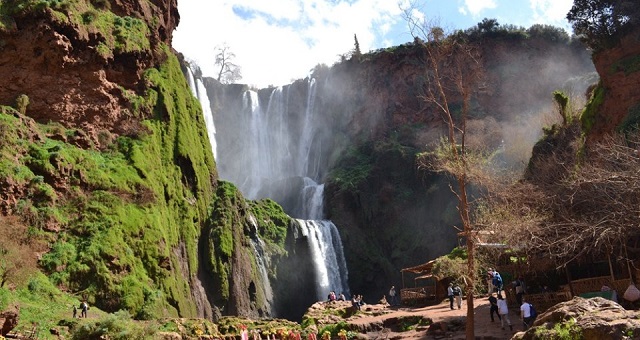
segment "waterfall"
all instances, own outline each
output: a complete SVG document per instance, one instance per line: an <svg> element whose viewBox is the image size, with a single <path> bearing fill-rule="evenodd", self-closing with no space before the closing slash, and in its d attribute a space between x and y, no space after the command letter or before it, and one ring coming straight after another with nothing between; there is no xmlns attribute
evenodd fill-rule
<svg viewBox="0 0 640 340"><path fill-rule="evenodd" d="M293 98L293 92L299 97L302 91L295 92L291 85L272 89L265 109L261 106L258 93L252 90L245 91L242 98L242 114L236 119L243 119L244 130L234 131L234 135L241 135L249 141L239 141L244 148L236 151L232 158L221 155L219 172L221 177L237 184L241 191L250 199L272 198L282 205L289 215L296 217L303 234L308 240L317 279L316 290L319 299L324 299L330 290L349 294L347 268L342 249L342 244L337 228L331 221L323 220L323 194L324 186L321 176L322 141L315 117L315 107L317 88L316 79L308 79L304 106L299 105L300 98ZM241 162L238 157L246 158ZM235 166L230 162L238 162Z"/></svg>
<svg viewBox="0 0 640 340"><path fill-rule="evenodd" d="M347 280L347 271L342 246L337 228L331 221L325 220L304 220L298 219L299 226L301 227L302 233L308 240L312 257L313 264L316 269L317 280L316 291L316 296L318 300L325 300L327 295L331 291L335 291L337 295L343 292L349 295L349 290Z"/></svg>
<svg viewBox="0 0 640 340"><path fill-rule="evenodd" d="M216 131L213 114L211 108L210 102L207 94L205 86L202 80L198 78L196 79L190 66L187 69L188 73L187 80L190 88L193 94L199 101L201 105L210 143L214 159L217 159L217 154Z"/></svg>
<svg viewBox="0 0 640 340"><path fill-rule="evenodd" d="M318 131L322 126L315 115L315 107L317 86L315 79L308 79L305 88L293 84L266 90L257 91L248 89L241 91L236 102L226 104L225 109L216 116L219 133L214 135L220 148L216 161L220 178L235 184L247 199L271 198L280 204L288 214L296 219L301 239L307 242L312 259L299 258L294 261L312 261L316 298L323 301L331 290L349 295L347 267L338 230L332 222L323 219L323 175L326 171L326 151L322 150L323 142ZM267 272L268 264L262 252L261 240L257 239L253 241L254 251L265 283L269 283ZM264 287L265 294L271 291L271 287ZM278 300L278 296L273 296L271 301Z"/></svg>
<svg viewBox="0 0 640 340"><path fill-rule="evenodd" d="M263 291L269 316L275 315L273 290L270 281L267 270L269 266L269 257L265 253L265 248L266 246L264 242L258 235L257 230L254 236L250 238L252 247L255 255L259 274L263 283ZM250 218L253 225L257 228L257 222L255 216L251 215Z"/></svg>

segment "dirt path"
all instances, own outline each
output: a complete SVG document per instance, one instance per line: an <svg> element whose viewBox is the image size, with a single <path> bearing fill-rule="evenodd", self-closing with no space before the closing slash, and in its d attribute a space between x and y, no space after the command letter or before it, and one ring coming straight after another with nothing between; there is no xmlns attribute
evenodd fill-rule
<svg viewBox="0 0 640 340"><path fill-rule="evenodd" d="M450 310L448 303L442 303L437 305L418 308L398 307L386 307L391 313L375 316L366 316L354 320L350 320L349 323L356 324L363 324L381 322L386 319L405 316L424 316L430 318L435 322L456 322L453 320L459 320L463 323L466 318L467 307L465 301L463 301L462 309ZM514 306L510 306L510 313L509 317L513 327L513 331L510 331L508 326L502 331L500 321L495 317L495 322L491 322L489 311L489 304L487 298L483 298L474 299L474 329L476 338L509 339L517 332L523 330L521 322L519 318L519 309ZM366 334L367 338L372 339L434 339L438 338L455 339L465 339L465 335L464 330L449 332L442 336L436 337L427 334L428 327L421 327L414 330L403 332L394 332L386 330L382 332L370 333Z"/></svg>

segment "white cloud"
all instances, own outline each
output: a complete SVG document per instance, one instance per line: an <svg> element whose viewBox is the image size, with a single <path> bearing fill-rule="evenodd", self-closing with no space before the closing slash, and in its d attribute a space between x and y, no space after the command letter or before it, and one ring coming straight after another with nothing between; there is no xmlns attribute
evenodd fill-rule
<svg viewBox="0 0 640 340"><path fill-rule="evenodd" d="M566 16L573 4L573 0L530 0L530 5L532 12L533 22L536 23L546 24L558 26L565 28L569 27Z"/></svg>
<svg viewBox="0 0 640 340"><path fill-rule="evenodd" d="M488 9L492 9L496 8L496 2L493 0L464 0L464 7L459 8L460 12L466 15L467 11L473 16L475 17L479 16L481 12Z"/></svg>
<svg viewBox="0 0 640 340"><path fill-rule="evenodd" d="M347 53L354 48L354 35L356 33L362 52L379 47L392 25L400 20L400 11L396 1L380 0L331 1L321 0L280 0L276 1L248 0L209 1L205 0L182 0L178 2L181 21L174 34L173 47L200 65L207 77L216 73L213 61L214 47L226 42L236 56L236 62L242 69L243 78L241 82L261 87L288 84L293 79L304 78L315 65L322 63L330 65L339 60L339 55ZM245 18L240 17L237 13L242 13Z"/></svg>

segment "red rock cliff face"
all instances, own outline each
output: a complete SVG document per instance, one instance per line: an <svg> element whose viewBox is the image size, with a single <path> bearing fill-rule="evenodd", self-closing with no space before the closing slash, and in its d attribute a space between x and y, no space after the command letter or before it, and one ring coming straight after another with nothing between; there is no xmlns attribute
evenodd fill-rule
<svg viewBox="0 0 640 340"><path fill-rule="evenodd" d="M595 54L593 58L596 69L601 78L602 84L605 90L604 100L598 111L594 126L590 133L590 138L594 139L613 130L620 125L633 109L640 111L640 29L637 30L623 38L618 46Z"/></svg>
<svg viewBox="0 0 640 340"><path fill-rule="evenodd" d="M4 30L0 29L0 78L2 82L0 89L0 104L13 106L18 95L25 94L30 98L26 113L39 122L57 121L69 127L81 127L90 134L86 139L99 147L98 133L105 132L120 134L133 132L137 119L132 117L129 109L132 104L125 98L141 90L140 75L144 69L156 65L164 59L159 49L161 43L171 44L171 35L179 20L176 0L131 1L123 0L112 0L103 5L103 9L93 9L88 2L85 8L74 7L57 9L47 8L11 16ZM131 51L120 51L115 49L110 53L99 52L100 46L110 38L93 25L83 25L84 16L110 10L121 18L129 17L142 20L154 29L147 32L148 47Z"/></svg>

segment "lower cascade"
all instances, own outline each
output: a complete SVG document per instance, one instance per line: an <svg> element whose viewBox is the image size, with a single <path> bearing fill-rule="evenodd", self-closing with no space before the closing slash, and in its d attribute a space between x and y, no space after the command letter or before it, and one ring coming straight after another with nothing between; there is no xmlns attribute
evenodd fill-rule
<svg viewBox="0 0 640 340"><path fill-rule="evenodd" d="M347 296L349 295L348 278L347 268L340 237L337 228L331 221L325 220L306 220L296 219L299 225L303 236L307 238L317 281L316 292L316 296L317 300L326 300L328 292L333 291L337 294L343 293Z"/></svg>

